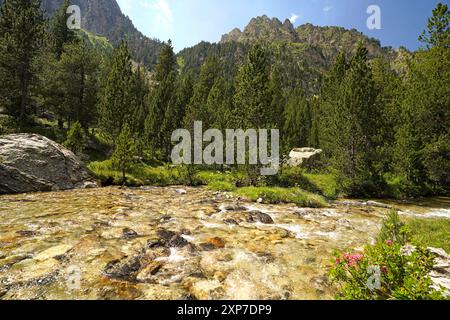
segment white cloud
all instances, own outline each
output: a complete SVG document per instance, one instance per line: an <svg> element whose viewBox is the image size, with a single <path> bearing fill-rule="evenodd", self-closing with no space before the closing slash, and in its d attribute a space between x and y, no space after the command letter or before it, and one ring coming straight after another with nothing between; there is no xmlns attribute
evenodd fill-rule
<svg viewBox="0 0 450 320"><path fill-rule="evenodd" d="M293 13L291 15L290 22L294 24L299 17L297 14Z"/></svg>
<svg viewBox="0 0 450 320"><path fill-rule="evenodd" d="M328 5L324 7L323 10L324 12L328 12L332 10L333 8L333 6L329 5Z"/></svg>
<svg viewBox="0 0 450 320"><path fill-rule="evenodd" d="M150 9L155 11L156 23L163 29L167 30L171 28L173 24L174 20L173 14L169 4L168 0L144 0L140 2L141 6L145 8Z"/></svg>

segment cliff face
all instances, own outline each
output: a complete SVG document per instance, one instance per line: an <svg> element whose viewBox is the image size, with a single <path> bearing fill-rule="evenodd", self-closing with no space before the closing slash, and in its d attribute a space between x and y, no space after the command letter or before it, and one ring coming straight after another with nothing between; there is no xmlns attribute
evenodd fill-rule
<svg viewBox="0 0 450 320"><path fill-rule="evenodd" d="M243 31L237 28L222 36L221 43L237 42L246 43L261 41L281 43L293 43L317 47L321 50L326 58L332 60L338 52L343 51L349 54L353 53L359 42L363 43L367 48L369 52L369 56L374 57L380 55L389 56L390 59L395 55L393 50L389 48L383 48L378 40L368 37L354 29L349 30L339 27L321 27L310 24L305 24L295 28L288 19L283 23L275 17L271 19L265 15L260 17L254 18L248 24Z"/></svg>
<svg viewBox="0 0 450 320"><path fill-rule="evenodd" d="M130 19L122 13L120 8L116 0L72 0L71 3L80 7L81 11L82 28L96 35L100 35L104 36L114 45L120 44L118 43L127 36L130 49L134 60L141 62L151 67L156 63L157 57L162 45L161 41L154 39L150 39L137 30ZM64 0L42 0L43 9L51 16L64 2ZM0 0L0 6L4 1Z"/></svg>
<svg viewBox="0 0 450 320"><path fill-rule="evenodd" d="M221 43L234 41L239 42L252 42L258 40L262 40L272 42L297 42L298 38L295 29L291 22L287 18L283 24L279 19L275 18L271 19L265 15L261 17L253 18L244 30L243 32L237 28L222 37Z"/></svg>

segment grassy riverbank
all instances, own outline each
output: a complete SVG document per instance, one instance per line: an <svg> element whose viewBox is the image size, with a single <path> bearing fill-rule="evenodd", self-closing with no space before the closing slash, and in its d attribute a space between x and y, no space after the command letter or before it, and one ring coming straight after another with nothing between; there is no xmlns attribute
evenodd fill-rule
<svg viewBox="0 0 450 320"><path fill-rule="evenodd" d="M444 249L446 252L450 254L450 219L426 219L417 218L413 219L407 219L406 221L407 225L411 232L412 241L415 245L419 245L432 247Z"/></svg>
<svg viewBox="0 0 450 320"><path fill-rule="evenodd" d="M251 184L248 175L241 171L219 171L204 169L191 169L186 167L164 166L153 167L143 164L138 164L133 166L126 176L126 186L139 186L152 185L156 186L187 185L204 186L213 191L229 192L253 201L260 199L265 203L294 203L300 206L317 207L323 207L327 205L326 199L335 199L338 195L338 190L336 182L333 176L329 174L317 174L305 173L300 169L296 168L286 169L275 176L259 181L256 186ZM88 167L103 185L122 185L122 177L120 172L113 169L110 160L101 162L92 162Z"/></svg>

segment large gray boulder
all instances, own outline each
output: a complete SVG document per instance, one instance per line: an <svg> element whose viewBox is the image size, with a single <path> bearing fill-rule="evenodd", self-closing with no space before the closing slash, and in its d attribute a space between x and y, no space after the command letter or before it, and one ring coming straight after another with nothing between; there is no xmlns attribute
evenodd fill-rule
<svg viewBox="0 0 450 320"><path fill-rule="evenodd" d="M0 136L0 194L19 193L42 191L50 191L65 190L77 188L95 187L96 185L85 166L71 151L56 143L42 136L34 134L12 134L8 135Z"/></svg>
<svg viewBox="0 0 450 320"><path fill-rule="evenodd" d="M301 167L310 168L314 167L318 165L321 159L322 150L318 149L310 148L297 148L290 151L288 162L287 160L287 165L293 167Z"/></svg>

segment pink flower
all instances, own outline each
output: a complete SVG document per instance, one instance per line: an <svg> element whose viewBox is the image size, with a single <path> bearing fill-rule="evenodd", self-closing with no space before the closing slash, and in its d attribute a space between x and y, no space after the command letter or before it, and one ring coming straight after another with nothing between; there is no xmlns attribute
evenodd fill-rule
<svg viewBox="0 0 450 320"><path fill-rule="evenodd" d="M336 264L338 265L342 262L341 261L338 257L336 260Z"/></svg>
<svg viewBox="0 0 450 320"><path fill-rule="evenodd" d="M388 268L385 266L381 268L381 272L384 274L387 274L388 272Z"/></svg>
<svg viewBox="0 0 450 320"><path fill-rule="evenodd" d="M392 246L393 245L393 241L391 240L386 240L386 244L389 246Z"/></svg>
<svg viewBox="0 0 450 320"><path fill-rule="evenodd" d="M364 256L360 254L353 254L350 258L350 260L357 262L361 261L362 259L363 261Z"/></svg>
<svg viewBox="0 0 450 320"><path fill-rule="evenodd" d="M343 257L345 261L349 261L350 259L350 254L347 253L343 255Z"/></svg>

